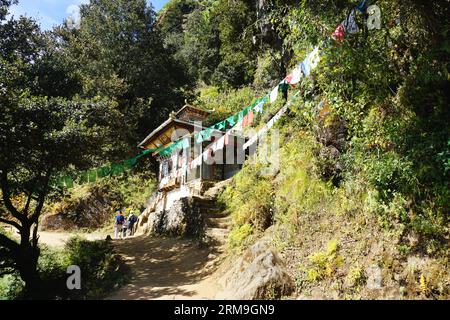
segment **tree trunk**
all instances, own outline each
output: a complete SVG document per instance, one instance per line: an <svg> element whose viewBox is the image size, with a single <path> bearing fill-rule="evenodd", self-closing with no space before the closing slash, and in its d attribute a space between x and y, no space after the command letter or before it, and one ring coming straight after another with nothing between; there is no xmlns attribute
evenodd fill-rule
<svg viewBox="0 0 450 320"><path fill-rule="evenodd" d="M22 279L25 283L25 299L31 299L39 297L38 293L40 288L40 278L37 267L38 267L38 260L40 252L39 248L33 244L30 240L30 228L24 228L21 232L21 241L20 248L18 254L17 264L17 268Z"/></svg>

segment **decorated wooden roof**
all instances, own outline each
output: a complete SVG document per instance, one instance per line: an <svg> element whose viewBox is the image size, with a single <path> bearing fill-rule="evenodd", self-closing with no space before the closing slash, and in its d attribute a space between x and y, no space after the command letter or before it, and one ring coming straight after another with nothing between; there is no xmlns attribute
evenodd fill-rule
<svg viewBox="0 0 450 320"><path fill-rule="evenodd" d="M195 130L195 126L202 130L201 123L211 112L196 108L190 105L186 105L175 113L172 113L170 117L163 123L146 137L138 146L147 149L152 149L170 145L173 141L172 138L175 130L184 129L186 134L191 133ZM182 138L179 136L175 138Z"/></svg>
<svg viewBox="0 0 450 320"><path fill-rule="evenodd" d="M180 120L183 120L189 122L198 121L202 121L208 117L211 113L212 111L203 110L190 105L184 105L175 115L175 117Z"/></svg>

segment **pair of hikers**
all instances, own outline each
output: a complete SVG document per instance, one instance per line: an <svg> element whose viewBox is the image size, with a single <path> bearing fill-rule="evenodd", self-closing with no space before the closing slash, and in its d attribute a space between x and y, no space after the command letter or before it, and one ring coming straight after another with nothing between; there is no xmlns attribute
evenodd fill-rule
<svg viewBox="0 0 450 320"><path fill-rule="evenodd" d="M138 219L132 212L127 219L124 215L122 211L123 210L118 210L115 219L115 239L118 239L119 237L123 238L127 236L127 231L131 237L134 233L135 226Z"/></svg>

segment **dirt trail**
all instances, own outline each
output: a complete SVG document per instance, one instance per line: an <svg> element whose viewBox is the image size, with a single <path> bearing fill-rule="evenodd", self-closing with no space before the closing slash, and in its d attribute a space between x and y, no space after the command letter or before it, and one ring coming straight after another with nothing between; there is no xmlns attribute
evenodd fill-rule
<svg viewBox="0 0 450 320"><path fill-rule="evenodd" d="M131 269L131 279L129 283L116 291L107 300L160 299L213 299L220 288L212 274L213 268L207 263L211 261L210 252L208 248L200 248L197 244L190 240L171 238L156 238L145 236L137 236L112 241L118 252L124 257L127 264ZM64 232L39 232L41 243L56 247L62 247L67 240L75 234ZM81 234L82 236L89 240L105 239L106 235L98 233L88 234Z"/></svg>
<svg viewBox="0 0 450 320"><path fill-rule="evenodd" d="M189 240L166 238L156 238L139 236L120 240L114 240L117 249L126 259L127 264L131 267L132 277L130 283L121 288L108 299L212 299L220 289L211 273L211 269L207 267L209 250L201 248L196 244Z"/></svg>
<svg viewBox="0 0 450 320"><path fill-rule="evenodd" d="M41 231L38 232L39 238L39 242L45 244L49 246L58 247L63 247L66 241L70 238L78 234L75 233L61 232L45 232ZM90 234L86 233L79 233L80 236L85 238L90 241L105 239L106 235L107 234L95 233Z"/></svg>

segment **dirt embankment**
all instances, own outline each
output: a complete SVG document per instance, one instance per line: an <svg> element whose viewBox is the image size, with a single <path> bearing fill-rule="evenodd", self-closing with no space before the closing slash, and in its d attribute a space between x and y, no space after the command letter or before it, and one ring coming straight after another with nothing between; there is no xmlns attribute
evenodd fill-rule
<svg viewBox="0 0 450 320"><path fill-rule="evenodd" d="M49 212L44 215L42 219L41 226L42 230L74 230L85 229L94 230L104 226L107 222L112 220L115 209L111 200L109 199L107 190L99 187L94 187L81 196L61 202L49 209Z"/></svg>

